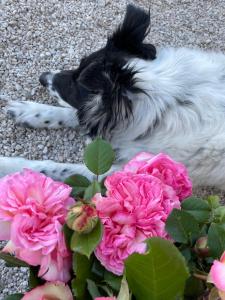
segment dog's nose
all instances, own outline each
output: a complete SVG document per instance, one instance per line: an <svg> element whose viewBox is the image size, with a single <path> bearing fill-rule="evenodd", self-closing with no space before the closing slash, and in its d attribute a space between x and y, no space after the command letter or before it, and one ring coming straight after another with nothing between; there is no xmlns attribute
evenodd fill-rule
<svg viewBox="0 0 225 300"><path fill-rule="evenodd" d="M48 85L48 78L51 76L48 76L52 73L50 72L44 72L44 74L43 72L39 78L40 83L45 87L49 86Z"/></svg>

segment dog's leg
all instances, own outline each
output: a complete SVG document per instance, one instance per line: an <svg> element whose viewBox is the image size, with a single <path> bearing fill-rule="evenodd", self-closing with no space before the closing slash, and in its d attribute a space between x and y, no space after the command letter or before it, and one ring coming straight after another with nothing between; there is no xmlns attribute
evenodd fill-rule
<svg viewBox="0 0 225 300"><path fill-rule="evenodd" d="M78 126L78 120L76 114L76 109L67 107L60 107L37 103L29 101L20 102L14 101L10 101L5 108L6 113L14 119L17 124L27 127L34 128L52 128L56 129L64 127L69 127L74 128Z"/></svg>
<svg viewBox="0 0 225 300"><path fill-rule="evenodd" d="M93 175L86 167L86 166L81 164L59 163L49 160L37 161L39 160L28 160L23 158L17 157L0 157L0 177L19 171L21 171L26 168L43 173L52 178L58 180L63 180L68 177L74 174L80 174L89 178L92 179Z"/></svg>
<svg viewBox="0 0 225 300"><path fill-rule="evenodd" d="M22 171L23 168L26 168L43 173L48 176L56 180L62 181L66 178L74 174L79 174L85 176L90 180L94 180L94 174L89 171L85 165L81 164L59 163L49 160L37 161L39 160L28 160L23 158L17 157L0 157L0 177L19 171ZM105 174L100 176L100 180L118 168L117 164L110 169L110 171Z"/></svg>

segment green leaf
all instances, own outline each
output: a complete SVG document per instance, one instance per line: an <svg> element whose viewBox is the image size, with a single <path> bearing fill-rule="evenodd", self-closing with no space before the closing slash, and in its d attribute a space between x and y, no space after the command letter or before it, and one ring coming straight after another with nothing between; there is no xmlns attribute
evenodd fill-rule
<svg viewBox="0 0 225 300"><path fill-rule="evenodd" d="M29 268L29 278L28 283L29 281L29 287L32 289L40 285L44 284L45 281L43 280L39 277L38 276L39 267L33 267L33 266Z"/></svg>
<svg viewBox="0 0 225 300"><path fill-rule="evenodd" d="M187 279L185 288L184 295L187 297L191 297L195 299L196 299L204 293L205 289L205 287L203 281L196 278L192 276Z"/></svg>
<svg viewBox="0 0 225 300"><path fill-rule="evenodd" d="M94 256L94 262L93 262L91 271L94 276L100 278L102 280L104 276L105 269L101 264L99 260Z"/></svg>
<svg viewBox="0 0 225 300"><path fill-rule="evenodd" d="M91 272L92 260L87 258L86 256L79 253L73 253L73 269L75 276L81 279L85 279L89 276Z"/></svg>
<svg viewBox="0 0 225 300"><path fill-rule="evenodd" d="M209 229L208 234L208 245L210 250L210 254L215 258L219 259L221 256L225 248L225 225L220 224L212 223Z"/></svg>
<svg viewBox="0 0 225 300"><path fill-rule="evenodd" d="M71 249L75 252L85 255L89 258L91 254L99 243L101 241L103 229L102 231L102 225L99 219L98 222L94 229L90 233L86 234L80 234L76 232L74 232L71 240Z"/></svg>
<svg viewBox="0 0 225 300"><path fill-rule="evenodd" d="M110 272L106 270L105 269L104 277L104 281L114 290L118 292L119 292L121 284L122 276L117 276Z"/></svg>
<svg viewBox="0 0 225 300"><path fill-rule="evenodd" d="M4 252L0 252L0 259L2 259L6 262L8 267L29 267L29 265L25 262L19 259L18 259L14 256Z"/></svg>
<svg viewBox="0 0 225 300"><path fill-rule="evenodd" d="M76 276L76 279L73 280L73 292L76 297L77 300L84 299L86 299L87 294L86 292L87 286L86 279L90 276L91 272L91 266L92 262L85 256L78 253L73 253L73 270Z"/></svg>
<svg viewBox="0 0 225 300"><path fill-rule="evenodd" d="M77 196L82 195L82 194L85 190L91 183L87 178L81 175L77 174L74 175L66 179L65 182L67 184L73 188L72 193L73 196Z"/></svg>
<svg viewBox="0 0 225 300"><path fill-rule="evenodd" d="M191 215L185 211L174 209L167 219L166 224L166 230L170 235L176 242L185 243L192 243L194 239L198 237L200 230L199 226L195 218Z"/></svg>
<svg viewBox="0 0 225 300"><path fill-rule="evenodd" d="M175 246L170 241L158 238L152 238L146 241L149 248L146 254L131 254L125 262L126 275L129 287L137 300L145 300L149 299L154 300L160 300L164 299L169 300L174 300L183 293L186 280L189 276L188 270L184 258Z"/></svg>
<svg viewBox="0 0 225 300"><path fill-rule="evenodd" d="M11 295L5 297L7 298L4 298L4 300L19 300L23 298L24 294L18 293L14 294Z"/></svg>
<svg viewBox="0 0 225 300"><path fill-rule="evenodd" d="M89 186L91 182L84 176L83 176L79 174L76 174L71 176L65 180L65 183L73 187L75 186L76 187L83 187L85 188Z"/></svg>
<svg viewBox="0 0 225 300"><path fill-rule="evenodd" d="M187 248L180 250L181 254L185 257L187 263L188 262L190 261L192 257L191 253L191 249L190 248Z"/></svg>
<svg viewBox="0 0 225 300"><path fill-rule="evenodd" d="M93 299L95 299L97 297L101 297L101 295L96 284L95 283L95 282L89 279L87 279L87 288L89 292Z"/></svg>
<svg viewBox="0 0 225 300"><path fill-rule="evenodd" d="M100 193L101 192L101 188L100 184L96 181L92 181L94 182L85 190L84 195L84 199L86 200L90 200L96 193Z"/></svg>
<svg viewBox="0 0 225 300"><path fill-rule="evenodd" d="M211 210L210 206L207 201L195 197L191 197L183 201L181 204L182 209L189 213L190 214L200 223L208 223L211 216Z"/></svg>
<svg viewBox="0 0 225 300"><path fill-rule="evenodd" d="M211 208L214 209L220 206L220 198L216 195L210 195L212 196L208 196L206 200L207 200Z"/></svg>
<svg viewBox="0 0 225 300"><path fill-rule="evenodd" d="M117 300L129 300L130 298L130 296L128 284L126 280L126 278L124 275L121 282L121 287L119 293L117 297Z"/></svg>
<svg viewBox="0 0 225 300"><path fill-rule="evenodd" d="M85 283L82 279L76 278L71 281L71 285L73 294L74 295L76 300L85 300L87 299L86 290L86 281Z"/></svg>
<svg viewBox="0 0 225 300"><path fill-rule="evenodd" d="M115 156L114 152L110 144L103 140L99 138L97 138L97 139L87 146L87 147L84 153L84 162L88 169L95 174L98 175L106 173L111 167L114 160Z"/></svg>
<svg viewBox="0 0 225 300"><path fill-rule="evenodd" d="M225 206L220 206L215 209L214 210L214 222L217 223L225 223Z"/></svg>

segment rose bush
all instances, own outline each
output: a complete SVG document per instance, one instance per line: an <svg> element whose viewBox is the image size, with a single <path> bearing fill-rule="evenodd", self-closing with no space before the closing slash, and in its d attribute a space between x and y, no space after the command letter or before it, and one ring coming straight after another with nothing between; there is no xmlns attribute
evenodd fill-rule
<svg viewBox="0 0 225 300"><path fill-rule="evenodd" d="M87 167L93 174L93 181L81 175L76 174L67 179L65 184L56 182L42 174L28 170L10 175L0 179L0 239L9 241L0 254L0 259L4 259L9 266L21 266L30 268L29 283L30 291L24 294L10 295L9 299L56 300L88 299L101 300L162 299L173 300L182 298L187 299L225 298L224 286L225 282L224 268L225 264L225 252L222 256L225 246L225 209L216 195L204 198L189 197L192 192L192 185L184 166L164 154L153 155L145 152L139 153L119 171L101 181L99 177L110 169L115 155L109 144L98 138L85 151L84 160ZM211 279L212 284L207 283L207 278ZM71 198L70 194L77 199Z"/></svg>
<svg viewBox="0 0 225 300"><path fill-rule="evenodd" d="M168 156L161 154L155 157L147 153L140 153L125 166L122 171L116 172L105 180L106 194L106 198L97 193L93 199L100 218L104 226L104 231L102 240L94 253L104 266L107 269L115 274L120 275L123 273L124 261L128 256L135 252L144 253L146 249L144 239L156 236L164 238L168 238L168 234L165 230L165 222L171 211L175 208L180 208L180 201L191 194L192 188L191 182L183 165L174 162Z"/></svg>
<svg viewBox="0 0 225 300"><path fill-rule="evenodd" d="M0 240L10 240L2 251L14 254L16 257L26 262L32 266L36 266L40 265L39 276L49 281L61 281L66 282L70 279L71 259L71 255L66 246L62 229L69 208L75 201L70 197L71 187L60 182L56 182L42 174L29 170L25 170L22 172L7 176L0 180L0 226L5 229L0 231Z"/></svg>

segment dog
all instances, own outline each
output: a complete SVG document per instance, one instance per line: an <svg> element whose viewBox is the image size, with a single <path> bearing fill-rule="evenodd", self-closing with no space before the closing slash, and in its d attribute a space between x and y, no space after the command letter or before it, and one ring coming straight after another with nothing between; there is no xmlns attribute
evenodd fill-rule
<svg viewBox="0 0 225 300"><path fill-rule="evenodd" d="M64 127L79 128L92 139L99 136L110 142L116 154L116 163L110 172L119 168L125 162L143 150L155 154L164 152L187 167L194 184L198 186L215 186L225 190L225 55L218 52L208 52L196 49L178 48L162 48L156 49L154 45L143 42L149 32L150 22L150 13L132 5L128 5L125 17L122 23L108 39L105 47L82 59L78 68L74 70L43 73L40 77L40 82L53 96L57 97L60 106L56 107L32 102L9 102L6 111L14 118L16 123L35 128L59 128ZM55 179L62 180L75 173L86 175L89 179L93 176L83 164L63 164L50 161L30 161L23 158L12 158L0 157L0 176L4 175L27 167L42 172Z"/></svg>

